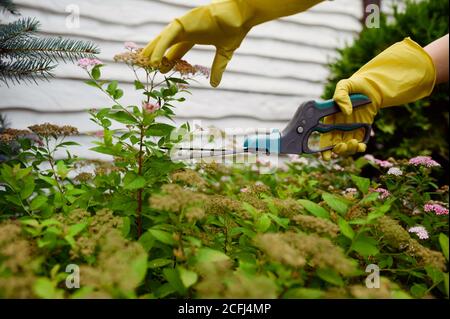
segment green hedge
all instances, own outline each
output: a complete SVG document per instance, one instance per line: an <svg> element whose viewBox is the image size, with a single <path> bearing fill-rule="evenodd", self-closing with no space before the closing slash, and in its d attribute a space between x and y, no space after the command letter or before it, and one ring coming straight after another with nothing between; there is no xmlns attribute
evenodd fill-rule
<svg viewBox="0 0 450 319"><path fill-rule="evenodd" d="M408 157L415 156L419 154L433 156L445 166L448 167L448 143L447 139L449 119L448 102L448 84L437 86L430 97L404 106L384 109L377 116L374 127L376 134L368 146L368 152L381 156ZM448 33L449 5L448 0L426 0L418 2L407 1L405 10L400 12L394 7L394 19L389 19L383 14L381 18L380 28L364 29L352 45L339 50L339 58L329 65L331 73L323 98L332 98L337 81L349 77L363 65L395 42L401 41L408 36L423 46Z"/></svg>

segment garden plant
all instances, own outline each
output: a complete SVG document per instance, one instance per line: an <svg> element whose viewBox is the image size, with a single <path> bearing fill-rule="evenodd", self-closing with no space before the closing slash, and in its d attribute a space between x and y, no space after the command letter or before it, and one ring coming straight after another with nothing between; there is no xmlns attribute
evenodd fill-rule
<svg viewBox="0 0 450 319"><path fill-rule="evenodd" d="M140 54L142 50L132 42L125 44L126 50L115 57L116 63L125 63L135 78L134 87L141 97L133 106L123 103L124 90L117 80L103 80L102 71L109 66L90 56L80 59L77 64L86 74L86 84L104 94L109 106L89 110L91 120L100 127L91 150L111 157L111 161L82 159L72 154L71 147L78 145L70 139L79 133L77 128L46 123L23 130L4 128L0 135L0 298L317 298L449 298L448 186L442 176L443 164L427 154L380 154L336 159L326 162L314 155L287 157L267 175L260 172L274 164L260 160L255 163L227 165L210 162L189 163L171 160L170 153L191 129L187 123L178 127L174 125L175 107L189 103L189 86L196 77L209 76L209 69L180 60L155 66ZM161 67L171 72L162 75Z"/></svg>

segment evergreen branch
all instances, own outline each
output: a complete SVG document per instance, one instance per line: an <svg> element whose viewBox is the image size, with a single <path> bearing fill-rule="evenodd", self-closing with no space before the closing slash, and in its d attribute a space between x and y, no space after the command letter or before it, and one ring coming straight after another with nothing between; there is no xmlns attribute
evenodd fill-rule
<svg viewBox="0 0 450 319"><path fill-rule="evenodd" d="M58 37L43 38L33 37L29 37L26 39L11 40L0 44L0 56L11 58L17 58L25 56L29 57L49 59L55 61L59 59L66 63L67 59L73 62L78 59L84 57L93 57L99 53L99 49L93 42L69 39Z"/></svg>
<svg viewBox="0 0 450 319"><path fill-rule="evenodd" d="M13 14L18 14L17 6L11 1L13 0L0 0L0 7L2 10L0 11L7 11Z"/></svg>
<svg viewBox="0 0 450 319"><path fill-rule="evenodd" d="M53 77L51 70L56 66L51 59L44 59L38 60L25 58L23 59L16 60L10 63L5 63L5 61L0 61L0 81L4 82L7 86L9 81L16 82L18 83L23 80L37 83L36 79L38 75L44 79L48 79L49 77Z"/></svg>
<svg viewBox="0 0 450 319"><path fill-rule="evenodd" d="M4 25L0 25L0 49L10 41L14 40L16 41L20 41L28 37L33 34L37 31L39 26L39 22L33 18L23 18L8 24Z"/></svg>

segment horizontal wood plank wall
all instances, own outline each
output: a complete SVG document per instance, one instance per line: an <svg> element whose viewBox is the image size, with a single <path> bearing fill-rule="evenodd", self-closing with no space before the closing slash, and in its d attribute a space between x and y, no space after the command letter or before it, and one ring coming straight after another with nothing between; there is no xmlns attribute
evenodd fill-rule
<svg viewBox="0 0 450 319"><path fill-rule="evenodd" d="M361 27L359 20L363 14L360 0L325 1L307 12L255 27L238 50L230 64L219 89L210 88L206 79L202 79L191 87L192 96L177 108L177 122L201 120L204 125L214 125L221 128L230 127L267 127L282 128L301 101L319 98L328 74L326 64L336 57L335 49L350 43ZM41 34L51 36L63 36L94 41L103 49L99 59L110 65L104 69L105 79L119 79L126 93L124 104L139 104L140 98L133 90L133 79L128 69L123 65L113 63L113 55L123 51L124 41L134 41L142 46L158 34L166 24L195 6L205 4L210 1L162 0L16 0L22 15L38 18L41 23ZM24 128L30 125L45 122L76 125L84 135L99 129L88 120L87 109L108 105L108 100L94 89L84 84L86 76L81 69L72 64L61 64L55 71L55 79L38 84L18 85L8 88L0 86L0 112L6 115L13 127ZM214 53L212 47L198 46L185 57L190 63L210 66ZM81 26L77 29L68 29L65 24L67 15L66 7L72 4L78 5L81 11ZM91 157L85 146L78 150L80 155ZM10 16L2 21L16 19Z"/></svg>

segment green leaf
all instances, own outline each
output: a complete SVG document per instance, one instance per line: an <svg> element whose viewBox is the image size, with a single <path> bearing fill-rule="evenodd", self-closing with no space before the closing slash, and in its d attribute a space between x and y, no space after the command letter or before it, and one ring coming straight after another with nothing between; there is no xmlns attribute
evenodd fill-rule
<svg viewBox="0 0 450 319"><path fill-rule="evenodd" d="M107 92L112 96L114 96L114 94L118 86L118 81L115 80L111 82L108 86L106 90L106 92Z"/></svg>
<svg viewBox="0 0 450 319"><path fill-rule="evenodd" d="M26 199L32 195L34 191L35 187L35 183L33 179L32 178L27 178L24 182L24 184L21 190L20 191L20 195L21 199Z"/></svg>
<svg viewBox="0 0 450 319"><path fill-rule="evenodd" d="M179 273L177 269L169 268L164 268L163 270L163 274L166 279L171 286L177 291L181 294L183 294L186 292L186 288L181 280Z"/></svg>
<svg viewBox="0 0 450 319"><path fill-rule="evenodd" d="M137 80L134 81L135 89L138 90L145 89L145 87L143 83Z"/></svg>
<svg viewBox="0 0 450 319"><path fill-rule="evenodd" d="M230 259L227 255L220 251L208 248L200 248L197 253L196 258L198 263L205 263L203 262L209 263L226 261Z"/></svg>
<svg viewBox="0 0 450 319"><path fill-rule="evenodd" d="M160 268L173 263L173 260L161 258L157 258L157 259L152 260L148 262L147 266L151 269Z"/></svg>
<svg viewBox="0 0 450 319"><path fill-rule="evenodd" d="M341 233L346 237L352 240L355 236L355 233L351 226L349 225L345 219L341 218L339 218L338 223Z"/></svg>
<svg viewBox="0 0 450 319"><path fill-rule="evenodd" d="M63 179L65 179L66 178L69 171L69 170L64 163L65 162L61 160L57 162L56 169L58 175Z"/></svg>
<svg viewBox="0 0 450 319"><path fill-rule="evenodd" d="M127 182L126 183L124 179L124 189L130 190L141 189L145 187L146 185L146 180L145 178L141 176L137 176L136 178L130 181Z"/></svg>
<svg viewBox="0 0 450 319"><path fill-rule="evenodd" d="M121 89L117 89L114 94L113 97L116 100L118 100L123 97L124 93L125 92Z"/></svg>
<svg viewBox="0 0 450 319"><path fill-rule="evenodd" d="M131 269L133 277L134 282L136 286L140 284L145 278L147 271L147 253L143 253L138 256L134 258L131 264Z"/></svg>
<svg viewBox="0 0 450 319"><path fill-rule="evenodd" d="M316 274L318 277L325 281L329 283L340 287L344 286L344 282L340 275L334 270L329 268L324 269L320 268L321 269L317 269Z"/></svg>
<svg viewBox="0 0 450 319"><path fill-rule="evenodd" d="M364 257L373 256L378 255L379 251L377 247L378 242L374 239L363 235L361 235L353 242L352 247L352 249L359 253L360 255Z"/></svg>
<svg viewBox="0 0 450 319"><path fill-rule="evenodd" d="M140 237L138 241L148 253L153 247L155 242L155 238L151 233L147 231Z"/></svg>
<svg viewBox="0 0 450 319"><path fill-rule="evenodd" d="M328 211L316 203L313 202L308 200L303 199L299 199L298 202L310 213L317 217L323 218L326 219L330 219L330 217Z"/></svg>
<svg viewBox="0 0 450 319"><path fill-rule="evenodd" d="M157 229L149 229L148 232L157 240L165 244L170 245L175 245L176 243L176 242L173 238L172 234L168 233L168 232Z"/></svg>
<svg viewBox="0 0 450 319"><path fill-rule="evenodd" d="M255 223L255 227L258 232L266 232L269 228L271 225L271 220L267 214L264 214L260 217L259 217Z"/></svg>
<svg viewBox="0 0 450 319"><path fill-rule="evenodd" d="M31 210L36 210L43 206L47 201L47 196L42 195L38 195L31 201L30 206Z"/></svg>
<svg viewBox="0 0 450 319"><path fill-rule="evenodd" d="M428 289L424 284L419 284L415 283L410 289L411 294L416 298L421 298L424 296Z"/></svg>
<svg viewBox="0 0 450 319"><path fill-rule="evenodd" d="M198 276L196 272L189 270L186 269L182 267L178 267L178 270L181 281L186 289L187 289L196 283L198 279Z"/></svg>
<svg viewBox="0 0 450 319"><path fill-rule="evenodd" d="M87 226L87 224L85 223L78 223L80 224L76 224L69 227L68 232L68 236L74 237L75 236L82 232Z"/></svg>
<svg viewBox="0 0 450 319"><path fill-rule="evenodd" d="M351 178L357 187L363 194L367 194L370 186L370 179L361 177L355 175L351 175Z"/></svg>
<svg viewBox="0 0 450 319"><path fill-rule="evenodd" d="M146 133L147 136L167 136L171 134L171 133L175 128L176 127L163 123L157 123L150 126Z"/></svg>
<svg viewBox="0 0 450 319"><path fill-rule="evenodd" d="M40 175L39 178L44 181L53 186L58 186L58 184L54 179L54 178L47 176Z"/></svg>
<svg viewBox="0 0 450 319"><path fill-rule="evenodd" d="M53 283L47 278L39 278L34 282L33 289L34 291L37 296L41 298L48 299L54 299L57 293Z"/></svg>
<svg viewBox="0 0 450 319"><path fill-rule="evenodd" d="M107 115L107 117L112 119L120 123L129 125L130 124L138 124L138 122L136 118L134 116L127 112L123 111L119 111L115 112L112 112Z"/></svg>
<svg viewBox="0 0 450 319"><path fill-rule="evenodd" d="M97 65L94 67L93 68L91 72L92 78L95 80L99 80L101 76L101 73L100 68L104 65Z"/></svg>
<svg viewBox="0 0 450 319"><path fill-rule="evenodd" d="M292 288L294 289L289 289L283 296L283 298L290 299L318 299L323 298L325 292L319 289L305 288Z"/></svg>
<svg viewBox="0 0 450 319"><path fill-rule="evenodd" d="M125 238L126 237L128 236L130 232L131 226L130 218L126 216L122 217L123 222L122 229L122 234Z"/></svg>
<svg viewBox="0 0 450 319"><path fill-rule="evenodd" d="M342 200L336 196L328 193L323 193L322 196L323 200L334 210L340 214L342 215L346 213L348 209L348 205Z"/></svg>
<svg viewBox="0 0 450 319"><path fill-rule="evenodd" d="M432 279L434 285L436 285L440 283L440 282L444 280L444 273L438 269L432 266L425 266L425 269L427 274L430 279Z"/></svg>
<svg viewBox="0 0 450 319"><path fill-rule="evenodd" d="M97 146L89 149L98 153L110 155L116 155L117 153L112 147L102 146Z"/></svg>
<svg viewBox="0 0 450 319"><path fill-rule="evenodd" d="M439 237L439 241L441 248L442 251L448 262L449 258L449 239L444 233L440 233Z"/></svg>

